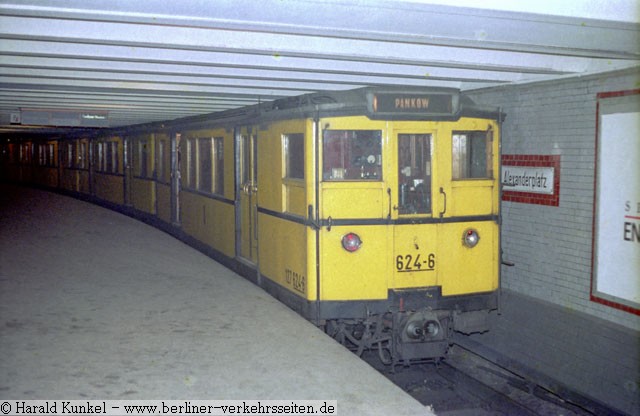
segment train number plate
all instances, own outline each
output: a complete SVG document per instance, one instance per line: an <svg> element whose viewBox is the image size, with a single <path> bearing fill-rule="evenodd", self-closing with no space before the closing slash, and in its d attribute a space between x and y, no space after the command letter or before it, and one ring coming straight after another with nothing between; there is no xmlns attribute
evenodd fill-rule
<svg viewBox="0 0 640 416"><path fill-rule="evenodd" d="M424 257L420 254L413 254L397 255L395 259L396 269L399 272L425 272L434 271L436 266L436 257L434 253L430 253Z"/></svg>
<svg viewBox="0 0 640 416"><path fill-rule="evenodd" d="M287 285L291 286L294 290L302 294L306 294L306 279L304 275L296 272L289 269L285 269L285 278Z"/></svg>

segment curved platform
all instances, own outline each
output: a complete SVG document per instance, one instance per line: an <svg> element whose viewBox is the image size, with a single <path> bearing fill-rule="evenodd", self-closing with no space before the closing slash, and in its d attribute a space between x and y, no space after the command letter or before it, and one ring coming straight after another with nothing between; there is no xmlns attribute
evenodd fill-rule
<svg viewBox="0 0 640 416"><path fill-rule="evenodd" d="M130 399L203 400L337 400L339 415L430 415L430 411L326 335L254 285L195 250L164 233L138 221L94 205L52 193L0 184L0 397L7 399L83 399L126 400Z"/></svg>

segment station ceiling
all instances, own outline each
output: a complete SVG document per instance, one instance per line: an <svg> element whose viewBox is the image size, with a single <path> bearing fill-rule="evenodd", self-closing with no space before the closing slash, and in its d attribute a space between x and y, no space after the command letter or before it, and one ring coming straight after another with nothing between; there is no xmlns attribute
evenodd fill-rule
<svg viewBox="0 0 640 416"><path fill-rule="evenodd" d="M141 0L0 0L0 134L34 129L22 123L21 114L30 111L106 116L105 123L114 127L213 112L310 92L386 85L454 87L469 90L591 74L640 66L640 6L637 0L585 0L520 2L455 0L389 1L343 0Z"/></svg>

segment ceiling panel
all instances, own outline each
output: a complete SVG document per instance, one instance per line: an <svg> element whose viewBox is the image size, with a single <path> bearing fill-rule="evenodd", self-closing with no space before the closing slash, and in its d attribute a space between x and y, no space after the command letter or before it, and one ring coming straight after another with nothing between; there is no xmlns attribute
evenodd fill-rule
<svg viewBox="0 0 640 416"><path fill-rule="evenodd" d="M617 12L638 9L637 0L618 0L616 8L580 7L584 2L519 2L522 8L502 10L490 1L484 2L485 8L455 7L439 1L273 0L218 0L145 1L49 0L0 0L0 133L22 128L18 125L10 125L10 114L19 114L22 109L107 111L111 127L201 114L314 91L355 88L368 85L448 86L465 90L583 75L640 66L640 27L637 16ZM567 9L567 3L577 7Z"/></svg>

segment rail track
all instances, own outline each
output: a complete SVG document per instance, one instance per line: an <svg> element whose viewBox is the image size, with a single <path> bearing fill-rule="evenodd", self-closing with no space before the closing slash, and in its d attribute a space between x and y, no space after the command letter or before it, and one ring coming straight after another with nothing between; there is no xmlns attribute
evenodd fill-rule
<svg viewBox="0 0 640 416"><path fill-rule="evenodd" d="M392 370L377 363L377 356L362 355L364 359L397 385L426 406L430 407L438 416L473 416L504 415L531 416L591 416L598 414L576 405L533 383L455 344L445 360L435 363L416 364L409 367L397 367Z"/></svg>

